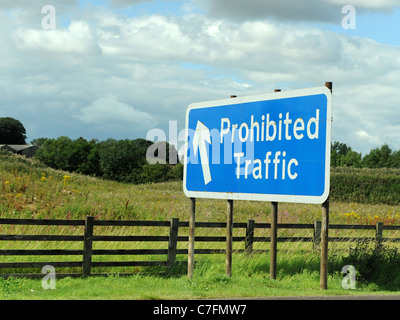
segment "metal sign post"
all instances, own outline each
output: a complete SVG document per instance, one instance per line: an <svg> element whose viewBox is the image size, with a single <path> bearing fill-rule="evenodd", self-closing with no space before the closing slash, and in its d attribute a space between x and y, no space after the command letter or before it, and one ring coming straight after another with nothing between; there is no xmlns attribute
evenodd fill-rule
<svg viewBox="0 0 400 320"><path fill-rule="evenodd" d="M278 211L278 202L271 202L271 215L270 236L270 279L272 280L276 280L277 266L277 233ZM282 90L278 89L275 89L274 92L279 92Z"/></svg>
<svg viewBox="0 0 400 320"><path fill-rule="evenodd" d="M231 276L232 274L232 261L233 239L233 200L228 200L227 203L227 227L226 248L226 275Z"/></svg>
<svg viewBox="0 0 400 320"><path fill-rule="evenodd" d="M278 209L278 202L272 202L271 205L271 216L270 237L270 277L271 281L276 279L277 261L277 231Z"/></svg>
<svg viewBox="0 0 400 320"><path fill-rule="evenodd" d="M189 236L188 257L188 278L192 278L193 277L194 265L194 247L195 227L195 214L196 202L196 198L190 198L191 202L190 210L189 229Z"/></svg>
<svg viewBox="0 0 400 320"><path fill-rule="evenodd" d="M326 290L328 286L327 285L328 263L328 246L329 216L329 199L328 197L322 205L322 214L321 237L321 253L320 276L320 288ZM325 85L332 93L332 82L326 82Z"/></svg>
<svg viewBox="0 0 400 320"><path fill-rule="evenodd" d="M226 275L231 276L232 274L232 262L233 240L233 200L228 199L227 202L227 225L226 246ZM237 98L237 96L235 95L231 95L230 98Z"/></svg>
<svg viewBox="0 0 400 320"><path fill-rule="evenodd" d="M321 253L320 276L320 289L327 289L327 285L328 263L328 241L329 219L329 200L326 200L322 205L322 213L321 236Z"/></svg>

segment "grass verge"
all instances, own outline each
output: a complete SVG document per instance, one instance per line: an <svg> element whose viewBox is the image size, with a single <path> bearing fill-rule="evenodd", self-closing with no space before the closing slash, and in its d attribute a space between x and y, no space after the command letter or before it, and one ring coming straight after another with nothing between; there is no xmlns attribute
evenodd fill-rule
<svg viewBox="0 0 400 320"><path fill-rule="evenodd" d="M225 255L196 256L195 276L190 281L186 275L186 264L178 264L167 277L137 275L128 277L114 276L83 279L56 279L56 290L43 290L40 280L16 279L0 280L0 299L11 299L174 299L223 298L245 297L342 294L391 294L400 288L400 281L393 281L383 277L370 281L358 281L356 290L343 290L342 285L343 274L339 273L344 264L358 263L361 254L355 255L355 260L348 260L349 244L330 245L330 255L332 263L328 281L328 291L319 290L319 253L310 249L310 244L286 244L278 251L278 281L269 281L269 253L249 256L234 253L232 278L225 276ZM68 219L82 219L91 214L97 219L167 220L175 217L187 222L190 203L183 193L181 182L173 182L145 185L131 185L102 180L50 169L37 162L15 156L0 155L0 218ZM400 223L400 206L361 204L357 203L331 202L330 223L365 224L374 224L378 221L391 225ZM313 205L281 203L279 207L279 223L311 223L321 217L321 207ZM244 222L250 219L260 222L270 222L270 205L263 202L242 201L235 203L234 222ZM196 207L196 221L226 221L226 202L200 199ZM36 247L34 243L11 243L3 241L0 249L44 249L43 244ZM33 228L14 228L11 232L28 234L46 232ZM56 227L52 232L59 234L73 234L81 231L77 229ZM290 230L279 230L279 236L301 236ZM349 236L332 229L330 236ZM142 234L160 234L156 231L142 229ZM399 283L398 287L387 287L383 282ZM1 226L0 233L8 233L11 227ZM58 249L71 249L70 244L66 243ZM257 249L265 249L265 243L261 243ZM122 236L128 232L121 228ZM304 251L303 245L308 245L308 249ZM390 270L398 276L399 272ZM368 261L360 266L368 265ZM367 256L361 256L369 261Z"/></svg>
<svg viewBox="0 0 400 320"><path fill-rule="evenodd" d="M224 256L208 256L196 262L195 273L192 279L186 278L186 264L177 264L167 276L144 275L140 274L129 276L110 275L106 277L72 278L56 279L55 289L43 289L42 279L20 279L12 278L0 281L0 298L8 300L141 300L155 300L164 299L168 300L245 298L296 296L342 295L344 297L348 295L362 295L379 294L386 295L395 294L396 290L383 289L374 283L357 282L355 290L342 288L342 282L344 275L337 270L329 274L328 281L328 290L320 290L319 258L317 253L302 255L291 255L289 260L282 252L278 260L278 271L277 280L269 280L269 255L254 255L250 257L240 254L234 255L233 268L233 276L229 277L224 274Z"/></svg>

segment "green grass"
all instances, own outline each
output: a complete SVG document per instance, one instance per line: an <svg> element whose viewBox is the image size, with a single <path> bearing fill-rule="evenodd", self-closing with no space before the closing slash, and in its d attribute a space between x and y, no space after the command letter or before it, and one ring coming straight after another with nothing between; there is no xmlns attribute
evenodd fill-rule
<svg viewBox="0 0 400 320"><path fill-rule="evenodd" d="M392 294L396 292L378 290L377 286L359 286L354 290L344 290L341 286L342 276L337 274L328 276L328 290L319 290L319 272L316 268L316 261L300 261L289 263L281 260L278 264L279 271L277 280L270 280L265 268L268 267L268 255L254 257L250 263L244 263L242 257L235 257L233 265L233 277L224 276L224 261L223 257L207 259L196 264L195 274L192 280L183 275L166 277L138 275L124 277L118 276L83 278L68 278L56 280L56 290L46 290L42 288L40 280L18 279L8 279L13 288L7 292L0 291L3 295L2 299L64 299L73 300L92 299L124 300L131 299L179 299L228 298L277 296L304 296L337 295L384 294ZM306 268L298 269L298 263Z"/></svg>
<svg viewBox="0 0 400 320"><path fill-rule="evenodd" d="M177 264L169 275L163 277L151 275L96 277L85 279L56 279L56 290L43 290L40 280L19 279L1 280L0 285L0 299L181 299L305 295L320 295L333 294L337 295L382 293L389 294L395 293L373 283L357 283L357 290L345 290L340 286L344 275L340 274L342 257L347 257L351 243L330 243L330 258L333 262L329 270L328 291L319 290L319 250L313 250L311 243L278 243L278 281L269 280L269 253L248 255L237 253L233 254L233 274L231 278L225 276L225 255L196 255L195 276L190 281L186 275L186 264ZM88 214L98 219L147 220L168 220L176 218L188 222L190 202L182 192L182 183L178 181L157 184L137 185L124 184L51 169L36 161L0 153L0 218L65 219L84 219ZM330 207L330 223L371 224L381 221L387 224L400 224L400 205L376 204L362 204L355 202L332 201ZM279 223L311 223L321 218L321 207L317 205L279 203ZM246 222L249 218L259 222L270 222L271 204L262 202L236 201L234 212L234 222ZM226 222L226 201L198 199L196 206L196 221ZM50 234L82 234L82 227L40 227L0 226L0 233ZM0 248L43 249L57 248L62 249L79 249L81 244L64 242L57 244L46 242L17 242L1 241ZM158 235L168 233L168 228L99 228L95 232L119 235L137 234ZM139 244L110 243L94 243L98 249L137 248ZM41 261L55 259L55 257L36 257L2 256L1 261ZM312 231L280 229L277 236L312 236ZM197 228L196 235L225 235L225 229L210 230ZM361 232L332 230L330 236L361 236ZM156 269L129 269L117 268L113 270L99 270L109 272L160 271ZM224 248L225 244L196 243L196 248ZM155 243L142 243L141 246L148 248L166 248L165 244ZM256 243L255 249L269 249L269 243ZM255 236L269 236L268 231L257 230ZM385 232L384 236L399 237L397 232ZM243 236L244 230L234 230L234 236ZM362 231L363 235L373 237L374 231ZM80 260L82 257L63 257L63 260ZM244 248L244 243L235 243L235 248ZM177 256L178 260L187 261L187 256ZM179 242L179 248L186 248L187 244ZM97 261L109 257L96 257Z"/></svg>
<svg viewBox="0 0 400 320"><path fill-rule="evenodd" d="M193 299L257 297L340 295L396 294L396 291L381 290L375 285L358 284L355 290L344 290L341 285L343 276L336 273L328 276L328 290L319 290L319 265L317 259L305 260L299 255L291 260L281 256L278 262L278 273L277 280L270 280L267 269L269 268L268 255L258 255L249 259L245 259L239 255L234 257L233 266L233 277L227 277L224 273L224 256L210 257L197 263L194 277L190 280L184 275L174 275L165 277L155 276L137 275L124 277L120 276L81 278L68 278L56 280L56 290L43 289L40 280L18 279L8 279L11 289L0 291L0 297L4 299L26 299L30 300L41 299L79 300L86 299L94 300L98 299L119 300L142 299L148 300L159 299Z"/></svg>
<svg viewBox="0 0 400 320"><path fill-rule="evenodd" d="M0 217L31 218L83 219L88 215L94 216L98 219L117 219L168 220L172 218L178 218L183 221L188 220L189 214L190 202L183 193L181 181L141 185L133 185L98 179L77 174L73 174L47 168L37 161L14 155L6 155L0 152ZM400 224L400 205L377 204L361 203L355 198L350 203L332 199L330 208L331 216L330 223L359 223L374 224L378 221L382 221L386 224ZM319 205L279 203L279 222L302 223L310 223L321 217L321 209ZM235 201L234 220L243 222L253 218L257 222L269 222L270 214L270 203L250 201ZM220 200L198 199L196 209L196 220L201 221L226 221L226 201ZM343 168L334 168L332 175L337 171L343 172L347 170ZM377 169L378 176L384 175L384 170ZM356 169L348 168L350 176ZM389 175L394 175L391 170Z"/></svg>

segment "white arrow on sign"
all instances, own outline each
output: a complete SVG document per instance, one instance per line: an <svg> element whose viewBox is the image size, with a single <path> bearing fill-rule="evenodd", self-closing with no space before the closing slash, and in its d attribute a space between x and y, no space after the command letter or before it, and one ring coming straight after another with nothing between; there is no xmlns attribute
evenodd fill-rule
<svg viewBox="0 0 400 320"><path fill-rule="evenodd" d="M208 155L207 153L206 142L211 143L210 132L208 128L202 123L198 120L193 140L194 155L196 156L198 148L200 155L200 160L202 167L205 186L211 181L211 175L210 171Z"/></svg>

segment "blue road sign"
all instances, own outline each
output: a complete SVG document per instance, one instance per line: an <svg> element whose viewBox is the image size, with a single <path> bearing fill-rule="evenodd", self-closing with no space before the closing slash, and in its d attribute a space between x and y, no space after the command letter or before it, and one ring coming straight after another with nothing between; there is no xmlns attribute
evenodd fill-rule
<svg viewBox="0 0 400 320"><path fill-rule="evenodd" d="M329 195L330 179L330 157L332 106L332 94L326 86L308 89L196 103L190 105L186 114L186 148L183 185L185 194L189 197L204 198L311 203L323 203Z"/></svg>

